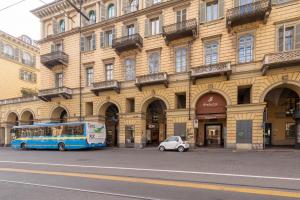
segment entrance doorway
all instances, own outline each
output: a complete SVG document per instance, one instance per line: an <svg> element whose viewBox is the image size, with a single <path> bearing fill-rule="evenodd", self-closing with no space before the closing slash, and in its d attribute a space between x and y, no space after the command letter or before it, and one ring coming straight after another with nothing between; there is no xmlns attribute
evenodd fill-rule
<svg viewBox="0 0 300 200"><path fill-rule="evenodd" d="M146 116L146 144L149 146L156 146L161 142L166 139L166 107L165 103L161 100L153 100L148 106Z"/></svg>
<svg viewBox="0 0 300 200"><path fill-rule="evenodd" d="M222 124L205 124L205 145L210 146L222 146L223 144L223 137L222 128Z"/></svg>
<svg viewBox="0 0 300 200"><path fill-rule="evenodd" d="M111 105L110 104L106 110L105 115L106 132L107 130L106 136L106 140L107 146L112 147L117 147L118 145L118 139L119 141L118 135L119 129L118 131L119 123L119 111L116 105L112 104Z"/></svg>

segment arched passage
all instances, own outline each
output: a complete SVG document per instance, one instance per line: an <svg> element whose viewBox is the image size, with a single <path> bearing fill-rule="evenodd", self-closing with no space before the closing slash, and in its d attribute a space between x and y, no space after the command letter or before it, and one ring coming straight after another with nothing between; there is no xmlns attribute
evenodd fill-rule
<svg viewBox="0 0 300 200"><path fill-rule="evenodd" d="M164 101L160 99L156 98L152 98L154 99L151 99L145 103L144 107L146 111L146 144L149 145L157 145L161 142L166 139L166 126L167 128L166 113L167 107Z"/></svg>
<svg viewBox="0 0 300 200"><path fill-rule="evenodd" d="M19 118L17 114L13 112L12 112L8 114L7 119L7 124L10 126L17 126L19 122Z"/></svg>
<svg viewBox="0 0 300 200"><path fill-rule="evenodd" d="M106 136L106 140L107 146L114 147L118 146L119 142L119 110L117 106L115 104L111 103L105 103L107 104L103 105L100 111L100 115L101 114L101 110L105 112L105 116L106 132L107 130Z"/></svg>
<svg viewBox="0 0 300 200"><path fill-rule="evenodd" d="M209 92L199 97L199 98L196 104L196 119L198 123L198 128L195 133L196 137L196 144L199 146L224 146L224 133L226 129L226 120L227 116L226 109L227 104L225 99L222 95L213 92Z"/></svg>
<svg viewBox="0 0 300 200"><path fill-rule="evenodd" d="M65 108L61 107L59 107L55 108L52 112L51 117L51 121L54 122L58 122L62 123L67 122L69 116L67 110Z"/></svg>
<svg viewBox="0 0 300 200"><path fill-rule="evenodd" d="M265 114L265 124L264 129L265 135L265 142L266 146L294 146L296 141L296 123L293 117L299 102L299 88L291 87L288 85L281 85L274 88L268 92L265 96L264 100L267 104Z"/></svg>
<svg viewBox="0 0 300 200"><path fill-rule="evenodd" d="M32 112L30 111L26 111L22 113L21 117L21 121L20 121L22 125L32 125L34 122L34 116Z"/></svg>

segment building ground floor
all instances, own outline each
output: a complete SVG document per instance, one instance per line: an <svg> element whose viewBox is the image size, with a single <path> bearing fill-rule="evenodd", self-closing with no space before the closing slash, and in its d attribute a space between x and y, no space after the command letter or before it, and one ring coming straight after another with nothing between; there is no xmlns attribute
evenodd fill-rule
<svg viewBox="0 0 300 200"><path fill-rule="evenodd" d="M146 86L140 90L133 86L122 87L120 92L110 91L101 92L97 95L84 89L80 104L80 98L77 91L73 90L72 98L68 99L61 97L52 98L49 102L38 100L27 102L11 104L1 104L0 109L1 114L0 139L0 145L9 145L11 140L10 130L14 125L23 124L30 124L42 122L53 122L76 121L80 119L87 121L98 121L106 123L107 135L107 145L121 147L136 148L156 146L168 137L174 135L178 135L189 141L192 147L200 147L204 146L239 149L262 149L271 146L287 146L293 148L300 143L300 121L294 118L299 105L300 85L300 71L282 71L278 70L263 76L233 76L228 80L222 76L200 79L193 83L187 79L175 80L171 78L167 86L158 84Z"/></svg>

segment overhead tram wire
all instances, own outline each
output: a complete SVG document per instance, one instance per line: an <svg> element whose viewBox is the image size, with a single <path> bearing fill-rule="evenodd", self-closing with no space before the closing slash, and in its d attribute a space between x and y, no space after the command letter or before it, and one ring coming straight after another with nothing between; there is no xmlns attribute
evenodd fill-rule
<svg viewBox="0 0 300 200"><path fill-rule="evenodd" d="M17 2L12 4L0 9L0 12L12 7L17 5L27 0L21 0Z"/></svg>

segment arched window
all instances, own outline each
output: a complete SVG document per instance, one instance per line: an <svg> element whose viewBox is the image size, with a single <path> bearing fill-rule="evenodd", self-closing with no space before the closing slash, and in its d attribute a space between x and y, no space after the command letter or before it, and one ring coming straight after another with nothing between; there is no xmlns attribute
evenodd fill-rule
<svg viewBox="0 0 300 200"><path fill-rule="evenodd" d="M60 20L59 25L59 31L61 32L65 32L65 20L61 19L63 20Z"/></svg>
<svg viewBox="0 0 300 200"><path fill-rule="evenodd" d="M108 17L109 19L115 17L115 5L114 4L110 4L108 7Z"/></svg>
<svg viewBox="0 0 300 200"><path fill-rule="evenodd" d="M5 45L4 48L4 54L9 57L12 58L14 57L14 50L12 46L10 45Z"/></svg>
<svg viewBox="0 0 300 200"><path fill-rule="evenodd" d="M96 23L96 14L94 10L90 10L88 16L89 14L89 23L92 24Z"/></svg>
<svg viewBox="0 0 300 200"><path fill-rule="evenodd" d="M138 7L138 1L136 0L131 0L130 3L130 9L129 7L130 11L131 12L137 11Z"/></svg>
<svg viewBox="0 0 300 200"><path fill-rule="evenodd" d="M23 64L30 65L32 64L31 55L29 53L25 52L23 53L22 62Z"/></svg>

